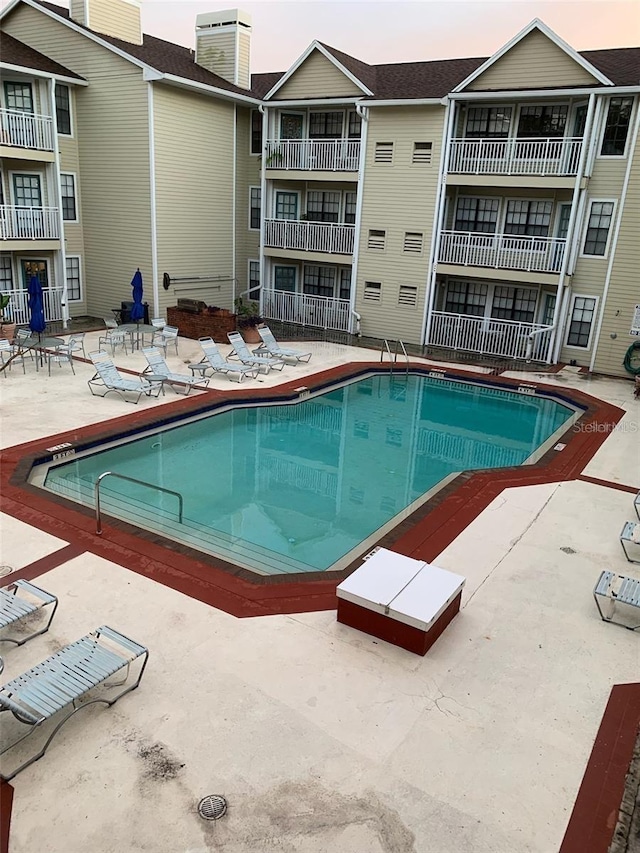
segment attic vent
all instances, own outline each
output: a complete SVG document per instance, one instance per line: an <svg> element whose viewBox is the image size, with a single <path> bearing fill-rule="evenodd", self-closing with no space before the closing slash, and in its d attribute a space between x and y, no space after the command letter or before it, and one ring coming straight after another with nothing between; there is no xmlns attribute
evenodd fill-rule
<svg viewBox="0 0 640 853"><path fill-rule="evenodd" d="M404 239L404 251L411 253L421 253L423 246L423 234L416 232L406 232Z"/></svg>
<svg viewBox="0 0 640 853"><path fill-rule="evenodd" d="M412 286L400 285L398 303L401 306L415 307L417 303L417 287Z"/></svg>
<svg viewBox="0 0 640 853"><path fill-rule="evenodd" d="M384 230L369 230L368 244L368 248L379 251L384 251L385 247L386 233Z"/></svg>
<svg viewBox="0 0 640 853"><path fill-rule="evenodd" d="M371 301L380 302L381 298L381 282L373 282L365 281L364 288L364 301Z"/></svg>
<svg viewBox="0 0 640 853"><path fill-rule="evenodd" d="M430 164L432 159L432 142L415 142L412 161L415 163Z"/></svg>
<svg viewBox="0 0 640 853"><path fill-rule="evenodd" d="M376 142L375 147L375 155L374 162L391 164L393 160L393 142Z"/></svg>

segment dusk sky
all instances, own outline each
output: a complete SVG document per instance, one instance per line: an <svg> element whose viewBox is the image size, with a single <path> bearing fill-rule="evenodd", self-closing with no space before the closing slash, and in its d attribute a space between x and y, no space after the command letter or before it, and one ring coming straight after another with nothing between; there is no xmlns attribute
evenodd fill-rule
<svg viewBox="0 0 640 853"><path fill-rule="evenodd" d="M268 0L217 2L210 0L142 0L143 31L189 47L195 44L194 29L196 14L239 7L252 15L252 72L286 70L313 40L317 39L372 64L446 58L491 55L534 18L540 18L562 38L578 50L614 47L640 46L640 0L552 2L548 0L513 0L509 2L488 2L482 0L425 0L386 2L323 0L290 0L283 2ZM62 0L58 5L69 6Z"/></svg>

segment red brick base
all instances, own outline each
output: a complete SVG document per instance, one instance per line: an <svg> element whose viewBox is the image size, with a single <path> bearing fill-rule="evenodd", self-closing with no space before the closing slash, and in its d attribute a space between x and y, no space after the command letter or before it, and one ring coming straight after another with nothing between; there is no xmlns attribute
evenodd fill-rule
<svg viewBox="0 0 640 853"><path fill-rule="evenodd" d="M228 313L220 314L200 313L196 314L180 310L176 307L167 307L167 323L178 328L181 336L196 340L202 337L210 337L218 343L228 343L227 333L236 330L236 315Z"/></svg>

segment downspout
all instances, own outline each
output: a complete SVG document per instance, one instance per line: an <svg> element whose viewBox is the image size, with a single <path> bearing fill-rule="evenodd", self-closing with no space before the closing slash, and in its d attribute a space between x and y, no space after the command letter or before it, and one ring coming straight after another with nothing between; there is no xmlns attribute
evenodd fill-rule
<svg viewBox="0 0 640 853"><path fill-rule="evenodd" d="M628 161L617 212L617 219L609 253L610 253L603 293L601 299L599 316L594 339L589 367L589 371L593 372L604 316L604 312L611 280L617 245L631 172L640 126L640 104L636 98L636 112L635 125L628 155Z"/></svg>
<svg viewBox="0 0 640 853"><path fill-rule="evenodd" d="M232 145L233 149L232 184L232 264L231 268L232 284L232 310L235 305L236 293L236 259L237 225L236 221L237 209L237 202L236 198L237 190L237 106L234 102L233 109L233 141Z"/></svg>
<svg viewBox="0 0 640 853"><path fill-rule="evenodd" d="M156 195L156 182L155 175L156 171L155 154L154 97L153 93L152 82L148 82L147 96L148 110L149 160L150 178L150 210L151 244L152 280L153 306L153 316L157 317L160 313L158 270L158 256L157 220L156 209L157 204Z"/></svg>
<svg viewBox="0 0 640 853"><path fill-rule="evenodd" d="M259 104L258 109L263 116L262 127L262 154L260 160L261 164L260 187L260 220L259 243L260 294L260 314L263 315L264 305L265 273L264 241L265 233L265 219L266 197L266 171L265 167L266 153L266 141L268 138L268 122L269 116L263 104Z"/></svg>
<svg viewBox="0 0 640 853"><path fill-rule="evenodd" d="M427 345L429 341L433 310L436 292L436 279L437 259L440 245L445 206L446 186L446 178L450 154L452 134L455 114L455 103L447 97L443 127L440 162L430 249L427 274L427 289L421 334L422 344Z"/></svg>
<svg viewBox="0 0 640 853"><path fill-rule="evenodd" d="M56 203L58 210L58 224L60 236L60 249L58 253L58 274L62 283L62 297L61 301L63 328L68 329L70 315L68 303L68 290L66 268L66 246L62 199L60 172L60 155L58 143L58 132L57 113L55 99L55 92L56 80L53 76L50 81L50 107L52 119L52 138L54 158L53 168L56 199ZM76 202L79 197L79 187L75 184Z"/></svg>
<svg viewBox="0 0 640 853"><path fill-rule="evenodd" d="M360 103L356 103L356 112L361 117L362 125L360 144L360 158L358 174L358 187L356 203L356 211L354 229L354 243L351 281L349 333L361 336L361 316L355 309L355 303L357 288L357 277L359 254L362 208L363 204L366 151L368 132L369 109ZM355 329L352 322L355 321Z"/></svg>

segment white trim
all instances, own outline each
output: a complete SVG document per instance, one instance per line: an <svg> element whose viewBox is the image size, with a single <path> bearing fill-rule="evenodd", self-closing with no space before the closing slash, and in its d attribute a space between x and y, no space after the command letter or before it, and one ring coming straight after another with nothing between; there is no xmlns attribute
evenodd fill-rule
<svg viewBox="0 0 640 853"><path fill-rule="evenodd" d="M597 323L596 319L598 315L599 305L599 299L598 295L579 293L572 293L567 316L565 332L563 340L563 348L582 353L589 351L591 349L594 339L594 333ZM567 344L573 313L575 309L575 302L578 298L594 300L593 315L589 333L589 337L587 345L583 347L575 344Z"/></svg>
<svg viewBox="0 0 640 853"><path fill-rule="evenodd" d="M154 102L153 83L147 82L147 103L148 137L149 146L148 153L149 158L150 204L151 248L153 305L153 316L158 317L160 312L158 260L157 208L156 189L156 176L155 149Z"/></svg>
<svg viewBox="0 0 640 853"><path fill-rule="evenodd" d="M261 126L263 123L262 115L256 106L255 108L250 108L249 115L249 144L248 155L251 157L257 157L263 155L263 145L262 143L259 152L252 152L253 136L253 114L255 113L260 116ZM260 141L263 143L263 140Z"/></svg>
<svg viewBox="0 0 640 853"><path fill-rule="evenodd" d="M619 200L615 198L593 197L589 197L588 204L579 246L579 252L578 257L590 260L605 260L608 258L612 240L612 233L615 228ZM604 254L598 255L585 253L584 248L586 240L593 203L612 203L613 207L610 224L607 235L607 239Z"/></svg>
<svg viewBox="0 0 640 853"><path fill-rule="evenodd" d="M72 94L72 90L70 86L66 84L61 84L57 78L54 80L54 102L55 100L55 87L58 85L64 85L68 91L69 99L69 109L70 125L71 129L69 134L63 132L58 128L58 135L66 139L71 139L75 138L74 128L75 124L75 108L71 106L73 101ZM56 122L57 120L57 104L53 104L56 108Z"/></svg>
<svg viewBox="0 0 640 853"><path fill-rule="evenodd" d="M247 227L249 232L255 232L260 230L260 224L257 229L251 225L251 213L254 208L252 206L252 201L251 192L254 188L260 190L260 197L259 220L261 224L263 219L268 217L263 216L264 200L263 202L264 195L264 191L262 187L251 183L248 188L248 222Z"/></svg>
<svg viewBox="0 0 640 853"><path fill-rule="evenodd" d="M89 0L84 0L83 4L84 6L84 17L86 26L90 28L90 4ZM70 15L72 10L69 9Z"/></svg>
<svg viewBox="0 0 640 853"><path fill-rule="evenodd" d="M351 269L349 332L353 333L353 321L356 314L357 276L359 263L360 241L363 199L364 193L364 182L369 119L369 108L361 104L356 104L356 111L361 117L361 134L360 157L356 190L356 209L354 227L354 242ZM359 314L356 318L356 333L359 333Z"/></svg>
<svg viewBox="0 0 640 853"><path fill-rule="evenodd" d="M251 264L253 263L258 265L258 274L259 284L258 288L261 292L262 290L261 267L260 258L247 258L247 286L246 288L247 298L253 298L249 296L252 290L251 281Z"/></svg>
<svg viewBox="0 0 640 853"><path fill-rule="evenodd" d="M402 106L407 106L411 107L419 105L423 105L444 106L442 98L396 98L394 99L372 99L365 102L367 106L387 106L391 107Z"/></svg>
<svg viewBox="0 0 640 853"><path fill-rule="evenodd" d="M517 95L518 99L542 98L581 97L586 97L592 94L636 94L640 92L640 84L630 86L612 86L607 88L591 86L587 86L583 88L566 88L519 90L504 90L455 92L443 97L440 101L444 105L445 99L458 100L488 100L493 101L499 96L512 98Z"/></svg>
<svg viewBox="0 0 640 853"><path fill-rule="evenodd" d="M298 59L294 63L289 69L263 98L265 101L270 99L291 77L311 54L315 50L317 50L366 95L373 96L374 93L367 88L363 83L350 72L322 45L318 41L314 40Z"/></svg>
<svg viewBox="0 0 640 853"><path fill-rule="evenodd" d="M539 19L535 18L524 28L488 59L484 63L457 86L453 90L454 94L463 90L482 74L513 47L536 29L548 38L594 78L605 85L613 85L612 81L585 59L567 43L563 40Z"/></svg>
<svg viewBox="0 0 640 853"><path fill-rule="evenodd" d="M63 220L61 183L60 178L60 153L58 144L54 144L54 183L57 200L60 241L60 248L57 253L59 269L63 289L61 301L63 328L67 329L70 315L67 294L65 220ZM56 78L52 77L49 84L49 96L52 119L53 141L58 140L57 115L55 101L55 90ZM77 181L74 174L74 188L76 208L76 215L78 215ZM56 255L54 252L54 263Z"/></svg>
<svg viewBox="0 0 640 853"><path fill-rule="evenodd" d="M45 204L45 188L48 189L45 179L45 173L44 168L38 171L33 169L32 170L26 169L14 168L7 170L8 187L9 191L10 205L16 206L20 206L16 200L14 178L16 176L37 176L40 183L40 193L41 207L51 207L58 206L60 218L61 216L61 210L60 205ZM24 161L25 165L30 161ZM56 167L56 173L59 171ZM47 193L47 200L49 194Z"/></svg>
<svg viewBox="0 0 640 853"><path fill-rule="evenodd" d="M260 310L262 313L263 307L263 296L264 282L266 281L267 263L264 253L265 223L266 218L263 208L263 200L266 196L267 190L267 186L265 162L265 157L260 157L260 182L261 202L260 219L259 242L260 280L261 284L260 301ZM261 103L258 108L262 116L263 153L265 141L268 137L268 133L269 117L268 112ZM269 274L272 271L269 265Z"/></svg>
<svg viewBox="0 0 640 853"><path fill-rule="evenodd" d="M240 48L239 39L240 31L240 27L237 22L234 26L235 31L234 58L234 80L233 78L234 85L239 86L239 66Z"/></svg>
<svg viewBox="0 0 640 853"><path fill-rule="evenodd" d="M76 224L80 222L78 198L78 194L77 173L66 170L62 171L58 170L58 174L60 181L60 212L61 220L68 224ZM73 180L73 194L75 211L76 215L74 219L65 219L63 215L63 198L67 198L62 193L62 182L61 178L64 176L71 176Z"/></svg>
<svg viewBox="0 0 640 853"><path fill-rule="evenodd" d="M639 108L637 100L631 95L627 96L632 101L631 112L629 119L629 125L623 154L619 155L602 154L602 149L610 105L613 98L622 96L612 95L603 100L603 110L602 125L598 134L595 158L607 161L615 160L620 161L625 159L629 154L629 139L633 135L632 128L634 124L635 115Z"/></svg>
<svg viewBox="0 0 640 853"><path fill-rule="evenodd" d="M369 100L365 102L360 96L347 96L338 98L320 98L281 100L274 101L272 104L266 105L270 109L280 108L289 109L298 109L315 106L341 106L346 108L360 104L370 104Z"/></svg>
<svg viewBox="0 0 640 853"><path fill-rule="evenodd" d="M145 70L144 81L163 82L196 91L213 96L228 100L239 102L245 104L258 106L262 103L260 99L223 89L210 85L197 82L171 74L166 74L155 69L149 68Z"/></svg>
<svg viewBox="0 0 640 853"><path fill-rule="evenodd" d="M300 221L299 219L301 212L302 190L274 187L272 189L272 217L267 217L279 221ZM295 220L290 220L277 217L277 202L279 194L295 195L297 199L297 215Z"/></svg>
<svg viewBox="0 0 640 853"><path fill-rule="evenodd" d="M82 255L73 253L65 255L65 277L66 299L67 303L71 302L76 304L86 301L84 300L83 275L83 270ZM80 291L80 295L77 299L70 296L69 293L67 277L66 264L69 260L77 257L78 261L78 275Z"/></svg>
<svg viewBox="0 0 640 853"><path fill-rule="evenodd" d="M236 268L237 218L237 105L234 103L233 110L232 154L233 158L232 169L232 253L231 266L232 288L232 306L234 305L236 292Z"/></svg>
<svg viewBox="0 0 640 853"><path fill-rule="evenodd" d="M51 72L45 72L25 66L16 65L0 61L0 69L12 73L14 72L24 74L28 74L34 77L38 77L47 79L54 78L58 81L68 85L88 86L90 84L83 78L69 78L65 76L56 75Z"/></svg>

